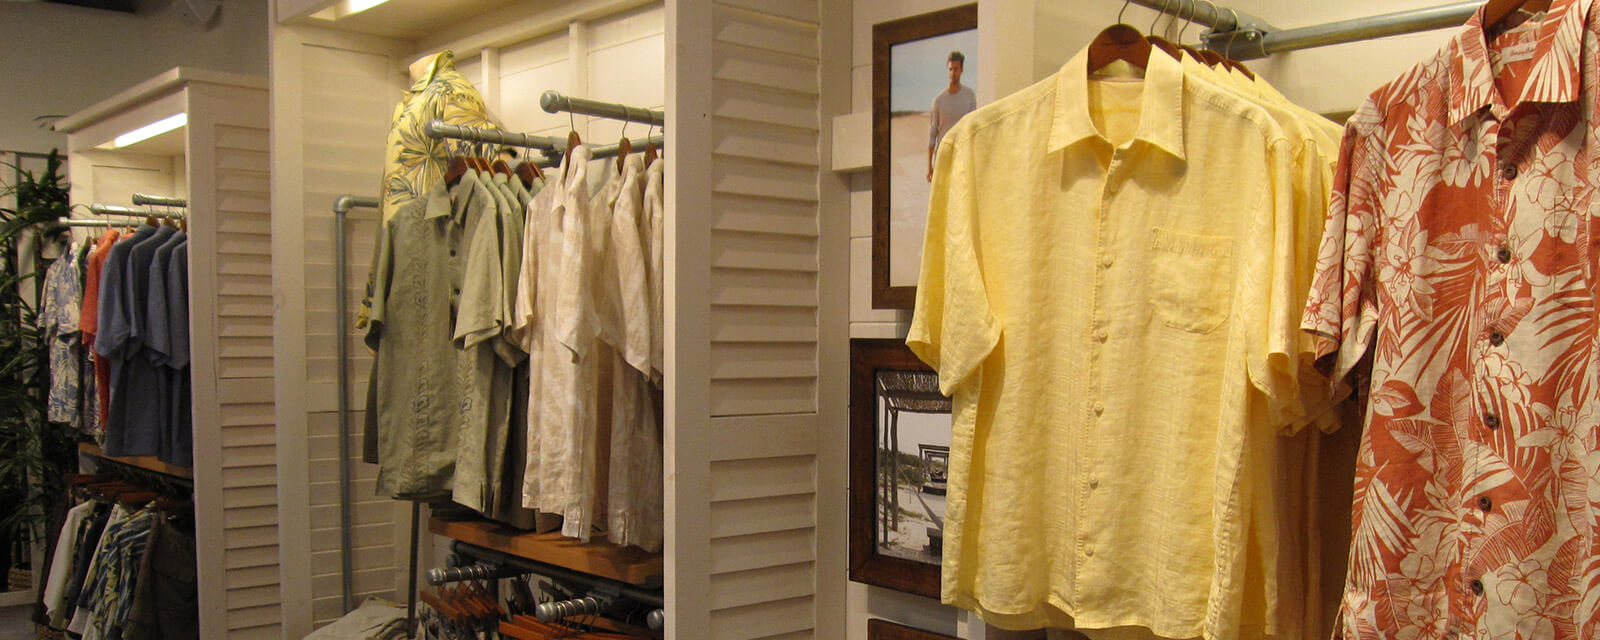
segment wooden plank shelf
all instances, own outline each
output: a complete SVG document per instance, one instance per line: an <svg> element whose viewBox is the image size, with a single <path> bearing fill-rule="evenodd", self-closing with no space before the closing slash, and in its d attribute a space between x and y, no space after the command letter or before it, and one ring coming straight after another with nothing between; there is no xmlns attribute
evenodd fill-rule
<svg viewBox="0 0 1600 640"><path fill-rule="evenodd" d="M193 476L192 469L165 463L155 456L139 456L129 457L109 456L105 454L100 446L92 443L79 443L79 453L89 456L176 477L192 480Z"/></svg>
<svg viewBox="0 0 1600 640"><path fill-rule="evenodd" d="M435 516L429 520L429 529L432 533L504 553L592 575L636 585L658 584L664 570L663 557L658 553L649 553L635 547L623 547L597 539L587 543L563 536L559 532L533 533L511 528L501 523L480 519L460 519Z"/></svg>

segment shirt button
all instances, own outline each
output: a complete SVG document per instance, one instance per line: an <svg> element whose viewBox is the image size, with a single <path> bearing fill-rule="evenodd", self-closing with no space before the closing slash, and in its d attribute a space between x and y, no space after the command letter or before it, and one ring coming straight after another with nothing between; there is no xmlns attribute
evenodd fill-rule
<svg viewBox="0 0 1600 640"><path fill-rule="evenodd" d="M1086 545L1084 551L1085 555L1089 557L1095 556L1095 548L1091 545Z"/></svg>
<svg viewBox="0 0 1600 640"><path fill-rule="evenodd" d="M1108 338L1108 333L1106 329L1102 328L1099 328L1094 331L1094 337L1096 341L1104 343Z"/></svg>
<svg viewBox="0 0 1600 640"><path fill-rule="evenodd" d="M1100 415L1104 413L1105 407L1103 402L1097 401L1093 404L1092 408L1095 414Z"/></svg>
<svg viewBox="0 0 1600 640"><path fill-rule="evenodd" d="M1091 475L1088 479L1088 484L1091 489L1099 487L1099 482L1097 476Z"/></svg>
<svg viewBox="0 0 1600 640"><path fill-rule="evenodd" d="M1518 174L1518 169L1516 165L1512 164L1513 165L1507 165L1502 168L1501 175L1504 180L1514 180Z"/></svg>
<svg viewBox="0 0 1600 640"><path fill-rule="evenodd" d="M1481 580L1472 580L1469 585L1472 592L1476 595L1483 595L1484 591L1484 587Z"/></svg>
<svg viewBox="0 0 1600 640"><path fill-rule="evenodd" d="M1114 261L1114 257L1110 255L1106 255L1101 258L1100 263L1102 267L1108 268L1113 265Z"/></svg>
<svg viewBox="0 0 1600 640"><path fill-rule="evenodd" d="M1491 510L1492 502L1489 497L1485 496L1478 499L1478 506L1482 511L1487 512Z"/></svg>
<svg viewBox="0 0 1600 640"><path fill-rule="evenodd" d="M1500 419L1494 414L1487 414L1483 417L1483 421L1486 427L1490 429L1497 429L1500 425Z"/></svg>
<svg viewBox="0 0 1600 640"><path fill-rule="evenodd" d="M1494 330L1490 335L1489 340L1493 346L1501 346L1504 342L1505 338L1504 334Z"/></svg>
<svg viewBox="0 0 1600 640"><path fill-rule="evenodd" d="M449 256L453 257L457 255L457 251L455 249L451 249L449 252Z"/></svg>
<svg viewBox="0 0 1600 640"><path fill-rule="evenodd" d="M1497 249L1495 256L1498 261L1503 264L1510 262L1512 255L1511 250L1507 247L1502 246Z"/></svg>

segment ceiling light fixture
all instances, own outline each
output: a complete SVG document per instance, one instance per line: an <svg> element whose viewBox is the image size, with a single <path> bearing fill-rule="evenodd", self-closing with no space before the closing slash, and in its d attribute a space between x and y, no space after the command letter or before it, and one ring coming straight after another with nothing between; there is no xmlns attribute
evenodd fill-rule
<svg viewBox="0 0 1600 640"><path fill-rule="evenodd" d="M145 140L185 126L187 122L187 113L179 113L156 122L133 130L118 136L110 142L98 146L97 148L110 150L127 147Z"/></svg>

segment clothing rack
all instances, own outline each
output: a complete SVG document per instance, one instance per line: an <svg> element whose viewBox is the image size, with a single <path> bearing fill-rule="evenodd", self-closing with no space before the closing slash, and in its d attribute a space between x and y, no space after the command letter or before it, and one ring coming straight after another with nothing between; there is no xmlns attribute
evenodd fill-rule
<svg viewBox="0 0 1600 640"><path fill-rule="evenodd" d="M186 199L177 197L163 196L135 193L131 199L134 205L160 206L182 208L187 208L187 203Z"/></svg>
<svg viewBox="0 0 1600 640"><path fill-rule="evenodd" d="M169 219L186 219L186 214L182 212L166 212L95 203L87 206L90 212L97 215L108 216L139 217L151 217Z"/></svg>
<svg viewBox="0 0 1600 640"><path fill-rule="evenodd" d="M1459 2L1427 8L1402 11L1290 29L1280 29L1255 16L1218 6L1207 0L1129 0L1135 4L1209 27L1202 39L1207 48L1237 60L1257 59L1278 53L1452 27L1462 25L1482 4L1478 0Z"/></svg>
<svg viewBox="0 0 1600 640"><path fill-rule="evenodd" d="M615 144L591 146L591 160L596 160L615 157L620 154L621 148L620 142ZM660 149L665 143L665 138L662 134L647 138L630 140L633 151L637 152L645 148L646 144L653 144ZM536 164L543 168L552 168L560 165L561 155L548 156Z"/></svg>
<svg viewBox="0 0 1600 640"><path fill-rule="evenodd" d="M452 552L462 557L512 570L516 573L534 573L555 580L582 585L598 593L635 602L651 608L646 617L650 629L661 629L665 626L664 597L659 591L643 589L632 585L489 549L457 540L451 543ZM549 621L583 613L597 614L607 607L603 602L589 603L580 601L595 600L594 596L565 601L540 604L537 609L537 617L542 621Z"/></svg>
<svg viewBox="0 0 1600 640"><path fill-rule="evenodd" d="M66 227L118 227L129 226L129 223L123 221L88 219L63 219L58 222Z"/></svg>
<svg viewBox="0 0 1600 640"><path fill-rule="evenodd" d="M567 96L553 90L547 90L542 95L540 101L542 109L548 113L566 112L663 127L665 122L664 112L640 107Z"/></svg>
<svg viewBox="0 0 1600 640"><path fill-rule="evenodd" d="M471 127L460 125L452 125L436 119L427 123L424 130L427 136L434 139L451 139L536 149L542 152L563 149L567 141L563 138L506 132L502 130Z"/></svg>
<svg viewBox="0 0 1600 640"><path fill-rule="evenodd" d="M337 381L337 417L339 440L340 530L342 593L345 613L355 609L353 553L354 549L352 513L353 492L350 465L350 446L349 401L350 383L347 363L349 350L347 329L344 324L348 316L346 261L346 215L354 208L380 208L380 198L358 196L346 194L337 198L333 207L335 223L335 265ZM414 506L412 529L412 575L411 606L414 610L417 512Z"/></svg>

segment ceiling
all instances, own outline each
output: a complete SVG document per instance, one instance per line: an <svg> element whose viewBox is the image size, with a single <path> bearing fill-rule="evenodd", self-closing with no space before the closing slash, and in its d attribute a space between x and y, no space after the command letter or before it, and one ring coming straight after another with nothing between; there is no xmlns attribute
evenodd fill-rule
<svg viewBox="0 0 1600 640"><path fill-rule="evenodd" d="M337 29L374 35L413 39L439 31L440 26L456 23L467 17L482 15L490 11L512 4L518 0L456 0L448 3L435 0L389 0L375 6L353 13L342 13L346 3L342 2L312 16L312 23L334 22Z"/></svg>

